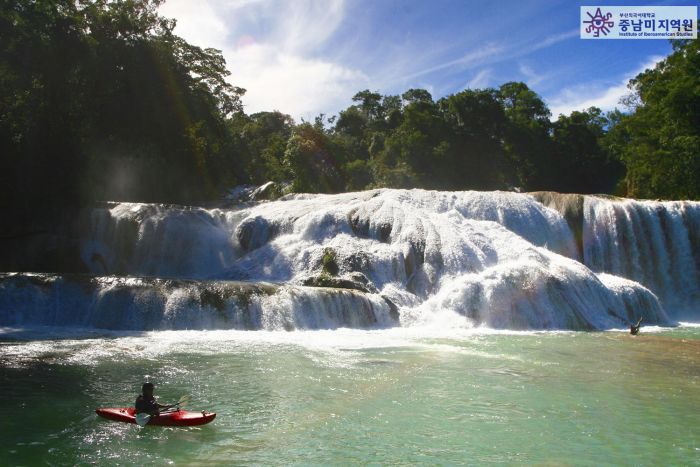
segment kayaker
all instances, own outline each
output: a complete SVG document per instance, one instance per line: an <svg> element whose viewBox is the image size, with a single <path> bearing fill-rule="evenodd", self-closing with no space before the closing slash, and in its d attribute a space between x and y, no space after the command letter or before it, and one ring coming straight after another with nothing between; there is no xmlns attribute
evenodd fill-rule
<svg viewBox="0 0 700 467"><path fill-rule="evenodd" d="M153 416L158 416L161 409L167 409L172 407L175 405L163 405L158 403L153 395L154 389L153 383L145 382L142 386L142 394L137 397L135 404L135 410L136 414L141 413L147 413Z"/></svg>

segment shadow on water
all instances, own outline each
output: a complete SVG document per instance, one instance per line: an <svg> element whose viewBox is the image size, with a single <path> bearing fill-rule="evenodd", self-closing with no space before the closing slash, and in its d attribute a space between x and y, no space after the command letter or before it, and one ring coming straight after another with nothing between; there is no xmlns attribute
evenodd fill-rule
<svg viewBox="0 0 700 467"><path fill-rule="evenodd" d="M20 364L7 365L8 362L0 360L0 404L3 414L1 423L3 435L0 439L1 453L11 456L5 460L12 464L34 464L45 461L45 457L61 432L84 422L93 404L93 400L88 393L92 374L90 367L60 365L50 360L38 359L26 359Z"/></svg>
<svg viewBox="0 0 700 467"><path fill-rule="evenodd" d="M104 338L133 337L142 337L147 335L150 331L136 330L116 330L93 328L59 327L52 326L33 326L29 327L0 327L0 342L29 341L56 340L80 340Z"/></svg>

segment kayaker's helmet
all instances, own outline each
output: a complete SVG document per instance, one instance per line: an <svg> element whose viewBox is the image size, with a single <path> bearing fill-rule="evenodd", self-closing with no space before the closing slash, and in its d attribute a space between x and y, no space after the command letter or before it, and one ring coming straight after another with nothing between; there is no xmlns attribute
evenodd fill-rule
<svg viewBox="0 0 700 467"><path fill-rule="evenodd" d="M154 387L153 383L149 382L145 382L142 386L142 392L151 391L155 390L154 389Z"/></svg>

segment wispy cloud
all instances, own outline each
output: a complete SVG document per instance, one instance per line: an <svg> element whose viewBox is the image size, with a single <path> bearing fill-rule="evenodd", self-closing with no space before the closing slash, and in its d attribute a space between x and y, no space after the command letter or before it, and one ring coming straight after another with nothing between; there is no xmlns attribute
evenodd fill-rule
<svg viewBox="0 0 700 467"><path fill-rule="evenodd" d="M576 110L584 110L594 106L599 108L604 111L608 111L620 106L619 103L622 97L626 96L630 91L627 86L629 80L633 78L646 69L652 68L660 61L665 58L661 56L652 56L639 67L635 70L627 74L619 81L611 86L604 87L599 83L594 83L569 87L563 89L554 97L547 100L552 113L552 118L555 119L561 114L567 115Z"/></svg>
<svg viewBox="0 0 700 467"><path fill-rule="evenodd" d="M483 69L476 74L467 84L466 87L472 89L480 89L488 87L491 77L492 73L492 69Z"/></svg>
<svg viewBox="0 0 700 467"><path fill-rule="evenodd" d="M179 20L175 32L196 45L221 49L231 74L230 83L248 89L243 101L247 113L276 109L298 118L311 119L320 113L333 114L350 104L352 96L359 90L369 88L385 94L400 93L411 87L430 89L436 99L466 87L481 88L495 84L495 76L524 81L531 87L543 86L550 91L548 100L554 116L593 105L606 109L613 108L626 92L627 80L635 74L621 76L619 81L604 82L581 66L588 57L578 55L573 58L559 51L575 49L575 44L562 44L579 36L578 28L552 34L560 24L512 22L508 37L495 33L492 21L454 22L450 16L468 13L470 7L458 6L437 13L431 6L397 8L394 4L339 0L170 0L161 7L162 14ZM591 84L574 86L553 78L561 75L562 66L581 73L580 79ZM540 18L548 9L522 5L521 15ZM557 53L548 58L534 52L557 46ZM436 13L435 22L425 21L426 12ZM446 26L436 31L434 23ZM616 67L615 75L620 77L620 68Z"/></svg>
<svg viewBox="0 0 700 467"><path fill-rule="evenodd" d="M406 79L411 79L453 67L458 67L461 69L466 69L474 67L484 62L484 60L499 54L504 50L503 46L491 43L477 50L466 53L462 57L425 68L404 77Z"/></svg>
<svg viewBox="0 0 700 467"><path fill-rule="evenodd" d="M494 42L484 45L479 44L477 49L467 53L459 58L432 65L426 66L419 70L402 74L402 80L408 81L440 71L452 69L463 71L489 64L490 65L516 59L575 37L579 35L580 30L576 29L546 37L545 39L537 42L523 45L517 44L509 47L503 44ZM532 82L540 82L544 77L537 76L532 72L528 77ZM467 87L476 87L469 83ZM482 76L482 81L487 77ZM528 71L532 70L526 67Z"/></svg>
<svg viewBox="0 0 700 467"><path fill-rule="evenodd" d="M544 80L546 76L542 74L539 74L533 70L530 66L521 63L519 66L519 71L524 78L524 80L528 86L532 88L536 86Z"/></svg>
<svg viewBox="0 0 700 467"><path fill-rule="evenodd" d="M521 55L529 54L535 51L543 49L564 41L580 36L580 29L573 29L566 32L552 35L546 37L542 40L525 47L520 52Z"/></svg>

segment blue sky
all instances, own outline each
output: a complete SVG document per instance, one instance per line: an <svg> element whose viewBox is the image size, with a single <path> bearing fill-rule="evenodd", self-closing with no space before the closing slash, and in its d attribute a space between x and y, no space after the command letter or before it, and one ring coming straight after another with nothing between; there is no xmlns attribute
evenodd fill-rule
<svg viewBox="0 0 700 467"><path fill-rule="evenodd" d="M175 32L194 44L221 49L231 72L230 82L249 90L243 100L247 114L264 110L279 110L298 119L311 119L320 113L333 115L350 105L356 92L367 88L385 94L399 94L413 86L430 90L435 99L464 89L497 86L508 81L524 81L545 99L554 116L595 105L606 110L614 108L625 93L627 80L670 53L672 46L665 40L583 40L579 38L579 6L587 5L698 5L690 1L650 2L635 0L628 2L501 0L438 1L354 0L168 0L161 10L164 15L179 20Z"/></svg>

